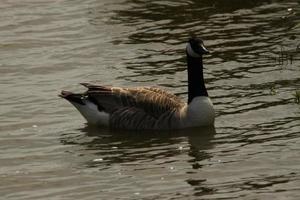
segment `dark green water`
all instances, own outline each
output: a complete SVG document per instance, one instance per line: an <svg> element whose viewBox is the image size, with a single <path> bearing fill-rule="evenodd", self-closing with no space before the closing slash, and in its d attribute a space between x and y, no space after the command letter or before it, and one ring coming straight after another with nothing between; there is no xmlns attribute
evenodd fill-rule
<svg viewBox="0 0 300 200"><path fill-rule="evenodd" d="M295 103L294 94L300 87L300 2L295 0L244 0L155 1L139 0L85 0L34 0L19 1L7 0L0 4L0 152L0 199L48 199L52 200L67 199L165 199L279 199L300 199L300 105ZM110 131L106 129L88 127L83 119L71 105L56 96L61 89L84 90L76 83L89 81L100 82L105 85L128 86L150 85L159 86L186 98L187 90L185 55L185 44L190 34L201 36L212 53L204 58L207 87L217 113L215 129L196 129L165 133Z"/></svg>

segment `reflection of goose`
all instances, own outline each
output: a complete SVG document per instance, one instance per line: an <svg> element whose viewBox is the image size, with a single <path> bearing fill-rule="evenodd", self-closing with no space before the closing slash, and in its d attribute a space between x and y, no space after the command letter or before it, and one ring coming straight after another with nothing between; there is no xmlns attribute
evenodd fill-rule
<svg viewBox="0 0 300 200"><path fill-rule="evenodd" d="M88 159L87 166L104 165L118 164L125 163L130 164L131 162L142 161L145 163L149 163L153 161L162 160L166 165L170 165L169 160L172 157L179 162L182 163L182 157L178 157L179 150L186 154L188 158L184 159L193 169L204 167L205 164L209 163L208 159L212 158L212 156L208 150L214 148L214 144L213 142L216 132L214 126L206 127L200 127L168 131L150 131L152 132L146 131L111 130L104 127L85 126L77 130L72 130L72 132L68 134L62 134L60 139L62 144L67 145L69 144L77 146L81 146L79 149L82 156L89 158L96 156L97 158L102 157L104 162L94 162ZM79 148L72 149L76 152ZM79 134L84 137L78 137Z"/></svg>
<svg viewBox="0 0 300 200"><path fill-rule="evenodd" d="M146 129L178 129L190 127L207 126L212 126L214 123L214 110L206 89L203 76L203 72L202 55L208 53L207 49L204 46L201 39L191 38L188 42L186 49L188 68L188 103L184 103L176 96L158 88L152 87L123 88L115 87L107 87L93 84L83 83L82 85L89 89L84 93L74 93L66 91L62 91L60 96L66 99L75 106L86 119L88 123L97 125L108 126L112 128L141 130Z"/></svg>

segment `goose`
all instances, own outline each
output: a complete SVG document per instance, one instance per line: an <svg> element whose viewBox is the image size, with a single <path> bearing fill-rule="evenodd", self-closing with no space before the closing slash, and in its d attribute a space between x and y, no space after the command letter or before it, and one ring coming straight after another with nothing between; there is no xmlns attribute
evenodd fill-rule
<svg viewBox="0 0 300 200"><path fill-rule="evenodd" d="M205 85L203 74L203 65L202 56L209 53L201 39L193 37L188 40L186 47L187 68L188 80L188 101L185 102L177 96L171 93L156 87L140 87L128 88L104 86L96 84L86 83L80 83L88 90L83 93L75 93L63 90L59 96L69 101L79 111L89 124L100 126L105 126L114 129L139 130L168 130L207 126L214 126L215 113Z"/></svg>

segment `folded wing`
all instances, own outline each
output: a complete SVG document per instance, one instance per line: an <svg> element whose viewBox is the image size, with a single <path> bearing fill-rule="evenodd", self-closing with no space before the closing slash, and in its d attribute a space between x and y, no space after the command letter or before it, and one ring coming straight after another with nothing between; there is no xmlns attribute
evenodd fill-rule
<svg viewBox="0 0 300 200"><path fill-rule="evenodd" d="M107 87L86 83L81 84L88 88L87 92L84 94L86 98L93 102L97 105L99 110L104 111L110 114L110 125L115 128L140 129L154 129L153 127L161 129L174 127L178 123L180 109L186 104L181 101L181 99L174 95L158 88L152 87L123 88L115 87Z"/></svg>

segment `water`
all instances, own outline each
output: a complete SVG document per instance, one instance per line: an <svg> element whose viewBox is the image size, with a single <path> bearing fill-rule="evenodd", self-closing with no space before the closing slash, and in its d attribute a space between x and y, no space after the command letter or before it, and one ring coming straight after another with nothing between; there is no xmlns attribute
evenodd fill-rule
<svg viewBox="0 0 300 200"><path fill-rule="evenodd" d="M13 1L7 0L0 3L0 92L1 103L0 116L0 199L177 199L300 199L300 105L296 104L293 94L300 89L300 1L259 0L245 1L229 0L174 1L90 0L85 1L63 0L39 0ZM185 42L190 34L201 35L212 54L205 56L205 75L208 89L217 113L215 129L197 129L163 133L110 131L106 129L88 127L83 119L71 105L56 96L63 89L84 91L77 83L89 81L110 85L127 86L152 85L159 86L186 98L186 67L184 55Z"/></svg>

